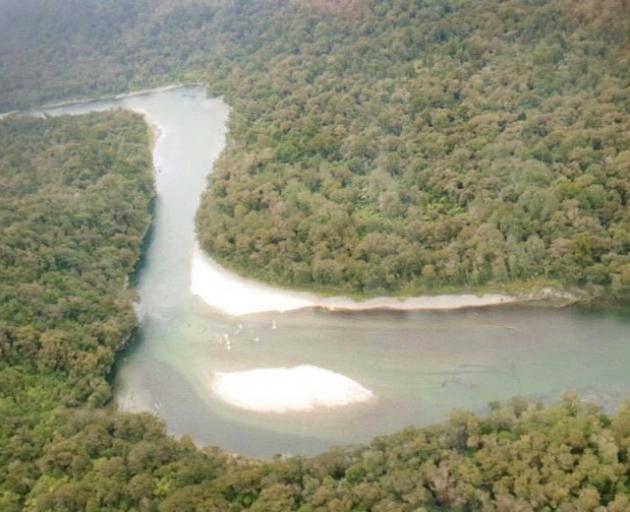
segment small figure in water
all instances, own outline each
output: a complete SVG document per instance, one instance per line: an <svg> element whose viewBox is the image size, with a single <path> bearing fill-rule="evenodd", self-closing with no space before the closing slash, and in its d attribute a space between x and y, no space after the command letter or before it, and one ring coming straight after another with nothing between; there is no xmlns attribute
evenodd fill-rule
<svg viewBox="0 0 630 512"><path fill-rule="evenodd" d="M254 340L255 343L259 343L260 339L259 337L255 337Z"/></svg>
<svg viewBox="0 0 630 512"><path fill-rule="evenodd" d="M273 320L272 323L272 329L274 329L274 331L277 327L277 325L276 320Z"/></svg>

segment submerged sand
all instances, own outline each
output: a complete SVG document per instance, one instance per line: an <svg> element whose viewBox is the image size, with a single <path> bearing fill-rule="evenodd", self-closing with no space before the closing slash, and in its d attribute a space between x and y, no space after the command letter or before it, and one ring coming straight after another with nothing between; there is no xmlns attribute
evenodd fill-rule
<svg viewBox="0 0 630 512"><path fill-rule="evenodd" d="M480 295L468 294L423 296L401 299L394 297L380 297L359 301L345 297L324 297L311 293L296 292L266 285L248 278L244 278L222 267L214 261L196 244L193 250L191 270L191 292L199 297L208 305L224 313L235 316L274 311L282 312L312 307L320 307L332 310L336 309L353 311L382 309L399 310L446 310L470 307L490 306L522 301L519 297L500 294L486 294Z"/></svg>
<svg viewBox="0 0 630 512"><path fill-rule="evenodd" d="M215 395L223 401L236 407L252 411L270 413L308 412L318 408L335 408L368 401L373 397L373 393L357 382L345 376L323 368L309 365L301 365L290 368L261 368L244 371L228 372L215 372L212 379L211 388Z"/></svg>

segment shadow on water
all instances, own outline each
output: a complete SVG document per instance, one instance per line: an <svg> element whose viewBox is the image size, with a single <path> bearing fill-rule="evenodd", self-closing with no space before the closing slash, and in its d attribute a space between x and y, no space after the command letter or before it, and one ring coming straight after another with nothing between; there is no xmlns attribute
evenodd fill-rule
<svg viewBox="0 0 630 512"><path fill-rule="evenodd" d="M114 361L110 370L106 377L106 380L112 389L114 397L116 395L116 391L119 373L121 368L138 349L142 343L143 339L141 327L139 323L137 324L130 335L127 341L122 348L115 353Z"/></svg>
<svg viewBox="0 0 630 512"><path fill-rule="evenodd" d="M629 325L630 325L630 305L617 302L613 302L609 303L597 303L592 305L584 304L577 304L569 308L578 315L588 319L606 319L606 318ZM630 342L630 333L629 335L629 344Z"/></svg>
<svg viewBox="0 0 630 512"><path fill-rule="evenodd" d="M140 256L134 266L129 278L129 286L132 288L137 289L140 283L142 274L148 263L148 257L150 248L154 241L156 228L155 223L155 216L157 208L157 196L154 196L151 200L148 207L148 211L151 220L143 238L140 251Z"/></svg>
<svg viewBox="0 0 630 512"><path fill-rule="evenodd" d="M150 248L155 238L155 215L157 204L157 196L154 196L149 203L148 210L151 219L146 231L141 245L140 254L129 277L129 287L136 291L141 281L141 277L148 264L148 257ZM112 367L106 378L108 383L112 389L115 396L116 391L116 384L118 373L121 367L132 353L141 345L143 338L141 331L141 318L139 318L138 305L134 303L134 307L137 323L129 337L120 350L116 351Z"/></svg>

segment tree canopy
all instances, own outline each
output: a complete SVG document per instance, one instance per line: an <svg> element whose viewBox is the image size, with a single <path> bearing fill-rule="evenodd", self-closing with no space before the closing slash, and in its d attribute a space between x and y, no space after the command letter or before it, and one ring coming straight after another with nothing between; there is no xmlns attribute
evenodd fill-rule
<svg viewBox="0 0 630 512"><path fill-rule="evenodd" d="M26 108L50 101L114 93L176 82L202 82L233 106L228 143L197 215L198 233L205 248L225 264L265 280L295 286L363 294L519 286L532 280L625 297L630 293L629 5L625 0L288 0L63 0L0 0L0 111ZM10 118L0 121L0 510L9 512L220 511L528 512L533 511L625 512L630 509L630 404L611 414L571 396L551 408L516 399L506 404L492 404L486 417L457 411L442 425L382 437L365 446L335 449L314 458L245 459L169 437L156 417L115 412L108 377L117 351L127 343L136 325L127 279L139 257L153 193L147 128L137 115L115 112L53 119Z"/></svg>
<svg viewBox="0 0 630 512"><path fill-rule="evenodd" d="M630 506L630 402L613 415L569 395L553 407L517 399L505 404L492 404L486 417L455 410L447 422L428 428L409 428L397 434L381 437L364 446L333 449L315 458L280 457L267 461L245 459L211 448L199 449L188 439L176 440L167 435L163 424L152 415L119 413L110 405L111 387L106 378L115 355L136 327L126 280L139 256L141 240L149 221L148 205L153 193L147 128L137 114L115 112L47 119L13 118L0 122L0 283L0 509L4 512L119 512L126 511L189 512L214 511L287 512L372 511L377 512L460 511L509 512L518 511L625 512Z"/></svg>
<svg viewBox="0 0 630 512"><path fill-rule="evenodd" d="M249 275L283 285L365 295L472 289L517 289L531 282L586 289L591 294L627 297L630 289L629 152L630 6L624 1L523 0L255 1L188 0L176 3L166 0L130 1L65 0L52 7L44 0L5 1L0 28L0 107L6 110L54 99L103 94L190 80L207 84L213 93L223 94L233 108L228 143L198 214L198 232L204 248L224 264Z"/></svg>

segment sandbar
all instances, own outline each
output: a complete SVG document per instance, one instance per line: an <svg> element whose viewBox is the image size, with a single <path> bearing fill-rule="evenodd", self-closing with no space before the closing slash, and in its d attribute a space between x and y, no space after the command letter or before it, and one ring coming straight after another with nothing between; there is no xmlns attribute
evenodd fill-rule
<svg viewBox="0 0 630 512"><path fill-rule="evenodd" d="M495 293L479 295L472 294L432 295L405 298L387 297L378 297L359 301L346 297L323 297L313 293L292 291L267 285L239 275L226 269L210 258L196 243L192 252L191 279L191 292L202 299L206 304L228 315L237 316L274 311L283 312L312 307L319 307L331 310L355 311L384 309L405 311L422 310L446 310L497 305L524 301L521 297Z"/></svg>
<svg viewBox="0 0 630 512"><path fill-rule="evenodd" d="M250 370L230 372L214 372L212 376L211 389L218 398L231 405L239 408L257 412L274 413L309 412L319 408L335 408L368 401L374 397L373 393L354 380L333 371L310 365L300 365L289 368L259 368Z"/></svg>

